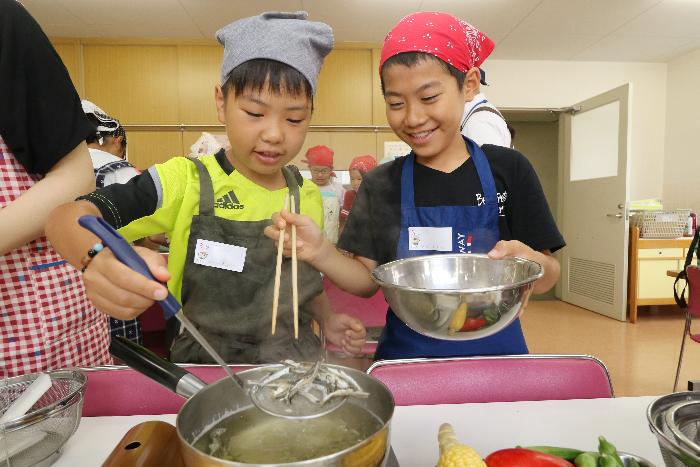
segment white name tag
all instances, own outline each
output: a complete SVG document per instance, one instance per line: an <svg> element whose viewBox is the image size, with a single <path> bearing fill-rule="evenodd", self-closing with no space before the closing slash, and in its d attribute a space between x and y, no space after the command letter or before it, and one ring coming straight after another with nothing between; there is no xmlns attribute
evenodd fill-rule
<svg viewBox="0 0 700 467"><path fill-rule="evenodd" d="M440 251L447 252L452 251L452 227L408 227L409 245L409 250L419 250Z"/></svg>
<svg viewBox="0 0 700 467"><path fill-rule="evenodd" d="M200 265L212 267L238 272L242 272L244 266L247 249L243 247L212 241L197 239L196 247L194 257L194 263Z"/></svg>

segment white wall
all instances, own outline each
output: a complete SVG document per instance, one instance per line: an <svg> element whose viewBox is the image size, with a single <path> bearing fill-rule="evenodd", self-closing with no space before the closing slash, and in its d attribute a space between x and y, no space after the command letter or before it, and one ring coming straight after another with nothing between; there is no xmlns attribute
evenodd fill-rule
<svg viewBox="0 0 700 467"><path fill-rule="evenodd" d="M700 151L698 143L700 139L700 79L700 49L697 49L668 63L667 102L667 110L665 156L665 167L663 181L663 192L665 207L674 208L689 208L700 212Z"/></svg>
<svg viewBox="0 0 700 467"><path fill-rule="evenodd" d="M580 62L554 61L487 60L484 66L490 86L482 88L492 102L501 107L539 108L546 107L566 107L627 83L631 83L629 124L630 128L629 160L631 169L630 186L631 200L662 197L663 191L664 158L666 123L666 97L667 65L653 63ZM700 68L700 55L695 66Z"/></svg>

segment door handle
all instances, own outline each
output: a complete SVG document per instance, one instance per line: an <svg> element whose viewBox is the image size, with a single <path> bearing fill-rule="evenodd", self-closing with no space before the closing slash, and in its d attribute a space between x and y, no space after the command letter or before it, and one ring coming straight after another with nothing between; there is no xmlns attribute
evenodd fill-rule
<svg viewBox="0 0 700 467"><path fill-rule="evenodd" d="M623 214L619 213L615 214L606 214L607 217L609 217L622 218L623 216Z"/></svg>

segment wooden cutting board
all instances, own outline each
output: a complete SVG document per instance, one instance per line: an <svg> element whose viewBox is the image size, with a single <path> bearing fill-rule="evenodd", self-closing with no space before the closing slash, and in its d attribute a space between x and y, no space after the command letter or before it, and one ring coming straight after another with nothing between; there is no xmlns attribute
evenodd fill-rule
<svg viewBox="0 0 700 467"><path fill-rule="evenodd" d="M127 432L102 465L104 467L157 467L161 466L178 467L184 467L180 452L180 448L176 428L171 424L160 421L147 421L133 427Z"/></svg>

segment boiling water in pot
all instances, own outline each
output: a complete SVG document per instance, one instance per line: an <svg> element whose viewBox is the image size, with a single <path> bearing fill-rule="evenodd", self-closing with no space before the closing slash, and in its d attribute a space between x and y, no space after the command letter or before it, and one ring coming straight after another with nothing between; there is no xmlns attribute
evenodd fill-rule
<svg viewBox="0 0 700 467"><path fill-rule="evenodd" d="M321 457L344 450L368 438L382 427L381 421L367 410L357 405L347 403L326 416L303 420L286 419L268 415L255 408L248 409L235 414L223 420L200 437L193 445L196 449L221 459L245 463L259 464L296 462Z"/></svg>

